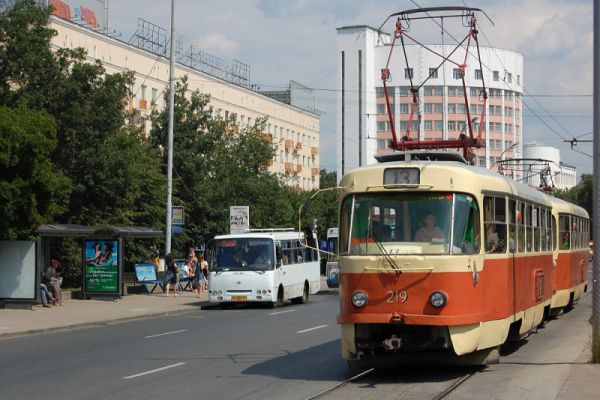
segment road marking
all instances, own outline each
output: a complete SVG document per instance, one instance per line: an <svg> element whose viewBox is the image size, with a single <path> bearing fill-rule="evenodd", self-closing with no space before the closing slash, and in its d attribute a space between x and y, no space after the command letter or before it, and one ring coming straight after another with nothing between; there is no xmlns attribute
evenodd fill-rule
<svg viewBox="0 0 600 400"><path fill-rule="evenodd" d="M184 332L187 330L183 329L181 330L174 331L158 334L146 336L145 335L144 339L153 338L162 336L174 334Z"/></svg>
<svg viewBox="0 0 600 400"><path fill-rule="evenodd" d="M323 328L329 326L327 325L320 325L318 326L298 331L297 334L305 333L311 331Z"/></svg>
<svg viewBox="0 0 600 400"><path fill-rule="evenodd" d="M296 310L292 309L291 310L281 311L269 313L268 315L276 315L286 313L293 312Z"/></svg>
<svg viewBox="0 0 600 400"><path fill-rule="evenodd" d="M159 368L128 376L121 378L124 379L131 379L150 374L168 369L180 366L186 364L186 362L180 362L178 363Z"/></svg>

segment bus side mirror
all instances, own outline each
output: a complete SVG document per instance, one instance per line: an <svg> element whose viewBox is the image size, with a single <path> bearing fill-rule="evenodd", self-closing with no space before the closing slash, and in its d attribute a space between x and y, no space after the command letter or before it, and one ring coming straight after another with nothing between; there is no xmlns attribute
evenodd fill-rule
<svg viewBox="0 0 600 400"><path fill-rule="evenodd" d="M276 266L277 268L281 267L283 256L281 245L277 244L279 245L276 245Z"/></svg>

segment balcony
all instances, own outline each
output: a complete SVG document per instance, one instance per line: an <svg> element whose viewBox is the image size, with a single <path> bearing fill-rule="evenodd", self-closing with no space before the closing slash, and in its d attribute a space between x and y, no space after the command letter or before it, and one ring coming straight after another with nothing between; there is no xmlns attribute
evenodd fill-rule
<svg viewBox="0 0 600 400"><path fill-rule="evenodd" d="M302 165L300 164L299 163L296 167L296 172L298 173L302 172Z"/></svg>
<svg viewBox="0 0 600 400"><path fill-rule="evenodd" d="M293 150L294 144L293 146L293 141L290 139L286 139L284 142L285 151L287 152L291 152Z"/></svg>

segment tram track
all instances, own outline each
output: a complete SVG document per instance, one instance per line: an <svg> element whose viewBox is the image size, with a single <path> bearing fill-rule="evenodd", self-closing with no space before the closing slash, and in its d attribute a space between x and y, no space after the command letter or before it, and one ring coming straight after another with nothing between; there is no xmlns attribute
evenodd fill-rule
<svg viewBox="0 0 600 400"><path fill-rule="evenodd" d="M349 384L358 382L358 381L372 375L376 372L375 368L371 368L356 375L344 381L338 383L328 388L305 399L306 400L310 400L327 398L329 395L333 394ZM440 400L444 399L448 396L455 390L480 371L478 368L477 370L471 371L460 377L454 380L452 384L433 397L424 397L424 400ZM378 398L383 398L376 395L374 396Z"/></svg>

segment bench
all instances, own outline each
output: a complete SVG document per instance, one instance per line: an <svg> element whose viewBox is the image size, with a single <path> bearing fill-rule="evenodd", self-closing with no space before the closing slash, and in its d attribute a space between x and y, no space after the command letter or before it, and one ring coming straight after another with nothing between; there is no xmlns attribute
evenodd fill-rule
<svg viewBox="0 0 600 400"><path fill-rule="evenodd" d="M185 261L177 260L175 262L178 268L179 272L179 290L183 292L187 290L193 282L189 277L183 277L183 270L185 263Z"/></svg>
<svg viewBox="0 0 600 400"><path fill-rule="evenodd" d="M138 294L145 290L147 294L152 294L158 285L164 292L165 288L164 281L157 279L155 265L151 263L139 263L134 265L135 269L136 279L140 285L140 289ZM147 285L153 285L152 290L148 290Z"/></svg>

